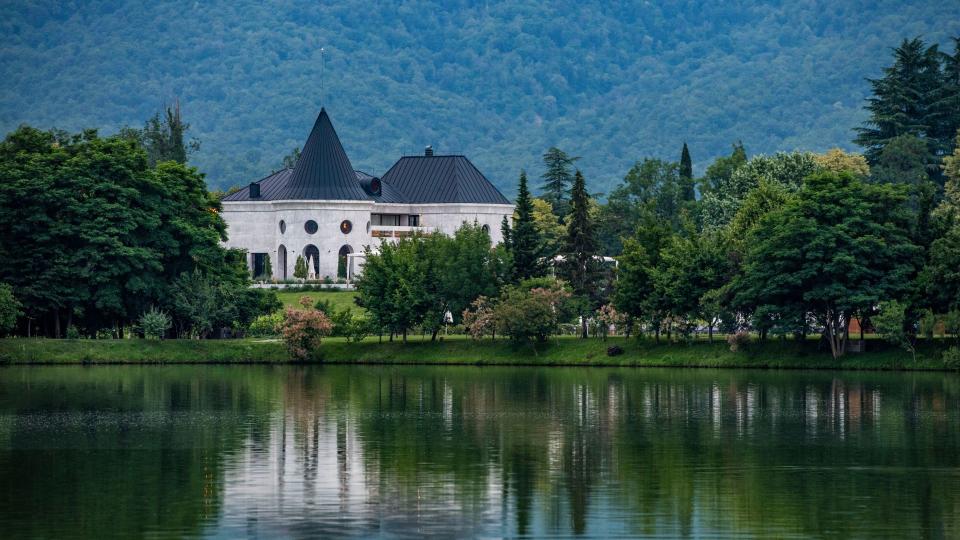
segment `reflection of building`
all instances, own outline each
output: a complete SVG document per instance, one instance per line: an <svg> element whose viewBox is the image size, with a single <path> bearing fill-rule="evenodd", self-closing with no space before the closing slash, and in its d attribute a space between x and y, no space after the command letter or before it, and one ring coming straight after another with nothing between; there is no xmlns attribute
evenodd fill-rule
<svg viewBox="0 0 960 540"><path fill-rule="evenodd" d="M223 216L228 225L228 247L247 249L251 271L262 276L269 256L274 279L293 278L294 263L299 255L311 261L315 276L346 277L351 254L362 252L364 247L422 232L438 231L450 234L465 222L477 222L489 232L494 243L501 240L500 226L504 217L512 215L513 206L466 157L457 155L435 155L429 146L423 156L403 156L380 179L353 169L325 110L321 110L295 167L276 172L223 199Z"/></svg>

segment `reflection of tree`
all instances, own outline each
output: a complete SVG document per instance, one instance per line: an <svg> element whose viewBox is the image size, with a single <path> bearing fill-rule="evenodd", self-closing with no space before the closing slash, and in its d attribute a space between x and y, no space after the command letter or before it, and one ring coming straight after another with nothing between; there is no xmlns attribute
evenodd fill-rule
<svg viewBox="0 0 960 540"><path fill-rule="evenodd" d="M791 372L486 368L373 368L355 367L181 368L6 371L0 381L0 413L21 413L16 423L0 423L0 482L19 488L0 492L0 517L26 535L59 537L58 521L46 518L56 508L62 523L83 522L79 536L106 528L131 537L158 530L193 535L229 515L244 515L251 496L259 518L248 533L265 535L293 520L292 536L342 532L347 525L358 534L391 531L416 535L444 531L446 536L603 534L615 526L625 535L699 536L715 531L748 536L819 536L828 528L834 536L880 536L895 530L906 536L957 536L960 531L960 479L945 473L960 465L960 390L956 378L921 374L846 374ZM265 491L231 499L229 486L257 485L262 479L243 476L267 462L273 484ZM30 412L61 411L54 430L31 425Z"/></svg>
<svg viewBox="0 0 960 540"><path fill-rule="evenodd" d="M217 519L222 503L225 458L238 450L249 432L262 428L257 422L241 421L240 415L257 412L260 403L251 397L265 394L264 381L227 370L99 367L92 369L30 369L6 373L0 379L1 411L19 414L0 447L0 521L10 537L101 537L106 532L129 539L164 530L168 536L192 536Z"/></svg>

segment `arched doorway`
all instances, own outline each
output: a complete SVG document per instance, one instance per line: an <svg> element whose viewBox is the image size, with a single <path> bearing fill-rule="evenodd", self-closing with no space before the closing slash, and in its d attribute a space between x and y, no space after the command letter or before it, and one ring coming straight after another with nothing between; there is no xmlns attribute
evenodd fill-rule
<svg viewBox="0 0 960 540"><path fill-rule="evenodd" d="M281 279L286 280L288 275L287 274L287 251L284 245L280 245L277 252L277 256L279 268L279 272L281 276Z"/></svg>
<svg viewBox="0 0 960 540"><path fill-rule="evenodd" d="M319 251L317 247L313 245L307 245L304 249L303 254L304 260L309 260L313 267L313 274L317 279L319 276ZM308 275L310 274L310 270L308 267Z"/></svg>
<svg viewBox="0 0 960 540"><path fill-rule="evenodd" d="M351 246L347 245L343 245L340 249L338 253L338 264L337 277L345 279L347 276L347 264L348 260L347 255L352 254L353 250Z"/></svg>

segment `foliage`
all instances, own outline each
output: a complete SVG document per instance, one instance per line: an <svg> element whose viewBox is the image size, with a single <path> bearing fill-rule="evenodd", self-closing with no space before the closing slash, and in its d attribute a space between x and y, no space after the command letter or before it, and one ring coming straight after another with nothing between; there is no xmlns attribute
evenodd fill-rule
<svg viewBox="0 0 960 540"><path fill-rule="evenodd" d="M867 184L848 173L821 173L807 178L797 197L787 202L785 206L766 215L752 231L742 271L735 279L736 303L752 310L754 322L759 328L782 332L803 332L806 326L805 315L811 313L820 325L835 357L843 355L845 346L845 328L854 312L868 309L882 301L898 299L905 291L915 267L917 248L909 241L907 219L902 209L905 193L899 186Z"/></svg>
<svg viewBox="0 0 960 540"><path fill-rule="evenodd" d="M302 144L319 106L320 48L325 47L327 92L324 99L354 163L384 172L399 156L437 137L441 125L445 147L466 153L499 188L509 188L516 168L546 147L557 146L584 157L584 173L599 180L595 189L608 192L636 157L671 150L686 137L700 165L723 153L738 136L761 152L839 144L848 139L850 126L862 119L858 102L870 89L864 77L884 64L885 48L912 31L944 43L960 17L955 3L837 3L824 10L820 4L752 1L741 5L715 1L698 3L696 13L676 3L631 4L612 11L596 0L579 4L577 9L527 0L493 5L465 3L438 10L419 2L407 7L346 2L334 9L304 10L276 0L239 8L225 0L191 3L188 8L125 0L91 11L85 4L61 3L42 8L32 2L13 2L5 12L1 128L8 132L21 122L60 127L137 125L154 112L159 101L180 94L183 112L205 145L189 161L207 173L213 188L262 178L287 150ZM368 40L357 40L357 28L391 29Z"/></svg>
<svg viewBox="0 0 960 540"><path fill-rule="evenodd" d="M309 273L307 266L306 261L302 255L298 255L295 262L293 274L295 278L303 280L307 278Z"/></svg>
<svg viewBox="0 0 960 540"><path fill-rule="evenodd" d="M314 351L320 347L323 337L329 335L332 328L332 324L326 314L314 309L290 309L286 310L280 327L280 331L288 352L293 359L301 361L309 359Z"/></svg>
<svg viewBox="0 0 960 540"><path fill-rule="evenodd" d="M789 191L795 191L799 189L804 178L820 170L819 166L813 154L805 152L779 153L772 156L755 156L731 173L729 179L718 183L701 200L701 218L704 229L718 229L729 223L736 214L748 194L763 182L780 185Z"/></svg>
<svg viewBox="0 0 960 540"><path fill-rule="evenodd" d="M573 174L571 169L576 161L581 158L570 156L558 148L552 146L542 156L544 171L540 178L544 181L541 187L541 198L550 205L555 216L562 223L569 210L569 191L573 181Z"/></svg>
<svg viewBox="0 0 960 540"><path fill-rule="evenodd" d="M877 312L869 318L877 333L887 341L910 352L915 360L916 356L915 342L915 325L907 319L907 304L892 300L879 303Z"/></svg>
<svg viewBox="0 0 960 540"><path fill-rule="evenodd" d="M943 353L942 358L945 367L956 370L960 370L960 347L956 346L952 346Z"/></svg>
<svg viewBox="0 0 960 540"><path fill-rule="evenodd" d="M480 339L487 335L495 335L496 329L494 315L494 306L490 299L484 296L481 296L472 302L469 308L465 309L462 315L462 320L468 334L474 339Z"/></svg>
<svg viewBox="0 0 960 540"><path fill-rule="evenodd" d="M849 153L837 147L829 149L825 154L818 154L814 155L814 160L823 170L837 173L842 172L847 172L863 178L870 176L870 167L863 155L854 153Z"/></svg>
<svg viewBox="0 0 960 540"><path fill-rule="evenodd" d="M577 170L571 194L571 212L568 218L567 235L562 253L564 259L560 268L561 274L571 285L575 294L579 297L582 308L579 313L582 323L582 337L587 338L586 319L601 295L600 280L600 264L597 240L595 234L593 220L589 214L589 201L582 172Z"/></svg>
<svg viewBox="0 0 960 540"><path fill-rule="evenodd" d="M0 335L4 334L13 330L16 325L18 318L22 315L21 304L14 296L12 287L5 283L0 283Z"/></svg>
<svg viewBox="0 0 960 540"><path fill-rule="evenodd" d="M727 342L729 346L729 350L734 353L738 352L748 347L752 340L749 332L743 331L738 331L738 332L731 334L727 337Z"/></svg>
<svg viewBox="0 0 960 540"><path fill-rule="evenodd" d="M149 310L145 311L139 318L138 324L145 338L150 339L162 339L172 326L172 321L170 315L163 311L151 305Z"/></svg>
<svg viewBox="0 0 960 540"><path fill-rule="evenodd" d="M263 273L261 277L263 279L270 280L273 276L273 272L270 254L265 254L264 262L264 266Z"/></svg>
<svg viewBox="0 0 960 540"><path fill-rule="evenodd" d="M532 198L533 210L533 220L538 233L542 241L542 246L541 251L544 257L551 259L560 252L567 231L566 227L562 224L555 213L550 203L540 198Z"/></svg>
<svg viewBox="0 0 960 540"><path fill-rule="evenodd" d="M883 77L869 80L873 92L866 105L870 115L863 127L858 128L855 142L865 148L865 155L871 164L877 163L886 146L899 137L908 136L919 138L923 144L923 161L931 179L939 179L940 173L937 167L938 157L949 153L955 134L960 125L960 117L957 113L957 104L960 100L960 91L956 79L957 65L960 61L960 49L952 56L941 54L936 44L927 46L920 38L905 39L894 51L894 64L883 69Z"/></svg>
<svg viewBox="0 0 960 540"><path fill-rule="evenodd" d="M59 336L62 323L76 324L92 335L102 328L113 328L135 321L148 306L165 304L171 282L182 273L198 270L224 280L246 284L246 270L237 266L238 254L224 249L221 244L227 229L219 214L219 203L207 192L203 176L194 169L168 160L151 168L145 151L132 140L121 137L100 138L93 130L74 135L58 132L43 132L23 125L0 144L0 239L0 278L16 288L26 316L44 324L50 335Z"/></svg>
<svg viewBox="0 0 960 540"><path fill-rule="evenodd" d="M518 194L515 204L515 218L512 226L509 246L515 282L528 278L541 275L543 265L541 260L543 252L543 243L533 218L533 203L527 185L526 172L521 172L519 182Z"/></svg>
<svg viewBox="0 0 960 540"><path fill-rule="evenodd" d="M499 258L500 252L491 248L489 235L475 223L462 225L451 238L440 233L399 240L396 244L383 243L376 254L368 250L363 276L357 281L358 304L367 309L374 327L405 338L408 330L421 324L435 338L445 322L447 312L451 313L456 321L473 300L482 295L495 296L499 290L498 275L502 275L503 261Z"/></svg>
<svg viewBox="0 0 960 540"><path fill-rule="evenodd" d="M195 138L185 142L185 135L190 126L182 120L179 102L172 108L166 107L163 119L159 112L149 119L142 130L127 128L121 130L120 135L135 141L146 151L150 167L164 161L171 161L182 164L186 163L189 155L198 152L200 148L200 142Z"/></svg>
<svg viewBox="0 0 960 540"><path fill-rule="evenodd" d="M648 215L644 223L638 228L632 237L625 238L623 252L619 258L618 274L612 302L616 308L630 318L651 323L659 334L659 325L663 315L663 303L656 297L655 282L656 269L660 263L660 259L663 249L673 234L667 225Z"/></svg>
<svg viewBox="0 0 960 540"><path fill-rule="evenodd" d="M732 148L730 155L717 157L713 163L707 167L704 177L700 181L700 191L702 195L720 190L729 183L734 172L748 162L746 151L742 143L739 140Z"/></svg>
<svg viewBox="0 0 960 540"><path fill-rule="evenodd" d="M625 321L625 317L617 311L615 307L611 304L604 304L595 312L594 317L598 324L599 330L603 339L606 340L611 327L619 328Z"/></svg>
<svg viewBox="0 0 960 540"><path fill-rule="evenodd" d="M599 237L603 240L602 252L611 255L619 255L623 249L622 239L629 236L646 223L656 221L664 224L674 230L680 229L688 202L683 200L679 164L651 158L645 158L633 166L624 178L623 182L610 194L607 204L602 207L598 220Z"/></svg>
<svg viewBox="0 0 960 540"><path fill-rule="evenodd" d="M695 198L695 185L693 175L692 159L686 142L684 142L681 153L681 158L679 164L679 174L681 183L680 198L685 201L693 201Z"/></svg>
<svg viewBox="0 0 960 540"><path fill-rule="evenodd" d="M178 335L182 337L192 336L202 338L208 337L215 330L226 328L246 328L257 316L271 314L281 308L281 304L274 291L248 288L245 282L233 282L222 280L216 280L198 271L184 273L173 282L170 289L170 295L166 306L171 314Z"/></svg>
<svg viewBox="0 0 960 540"><path fill-rule="evenodd" d="M530 289L523 286L508 286L501 295L493 311L494 323L498 332L518 342L532 340L543 342L556 331L560 321L559 314L564 312L564 303L568 302L571 296L559 281L548 287L537 287Z"/></svg>
<svg viewBox="0 0 960 540"><path fill-rule="evenodd" d="M279 311L273 313L256 317L248 326L246 334L248 337L259 338L275 337L279 334L281 325L283 321L283 313Z"/></svg>

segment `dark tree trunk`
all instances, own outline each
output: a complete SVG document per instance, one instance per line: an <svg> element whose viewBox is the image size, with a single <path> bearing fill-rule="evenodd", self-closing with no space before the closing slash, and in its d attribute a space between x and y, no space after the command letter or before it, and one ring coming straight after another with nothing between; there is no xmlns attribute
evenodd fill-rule
<svg viewBox="0 0 960 540"><path fill-rule="evenodd" d="M60 328L60 319L59 308L55 308L53 311L54 327L54 338L59 339L61 335Z"/></svg>

